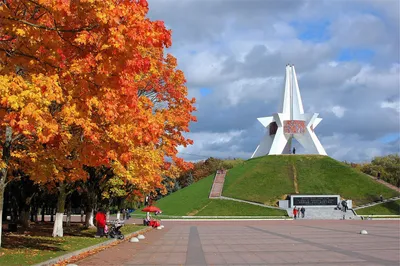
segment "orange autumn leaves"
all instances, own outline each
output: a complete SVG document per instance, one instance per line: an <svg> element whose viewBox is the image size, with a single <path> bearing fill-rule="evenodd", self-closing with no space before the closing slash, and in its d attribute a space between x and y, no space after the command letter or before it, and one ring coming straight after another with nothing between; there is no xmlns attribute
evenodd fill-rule
<svg viewBox="0 0 400 266"><path fill-rule="evenodd" d="M178 146L190 145L192 141L181 135L196 118L191 114L194 110L194 99L188 99L183 72L176 69L177 62L173 55L164 55L164 49L171 45L171 33L161 21L152 21L147 18L148 6L146 1L102 0L61 1L57 0L6 0L4 4L0 4L0 118L2 139L4 127L11 126L14 138L23 140L25 149L14 150L16 167L25 167L27 172L36 173L33 178L39 181L56 180L75 180L85 178L82 168L83 164L93 166L105 165L113 167L116 174L124 180L133 184L140 190L148 191L161 186L162 174L173 175L191 166L176 156ZM165 163L168 157L174 164Z"/></svg>

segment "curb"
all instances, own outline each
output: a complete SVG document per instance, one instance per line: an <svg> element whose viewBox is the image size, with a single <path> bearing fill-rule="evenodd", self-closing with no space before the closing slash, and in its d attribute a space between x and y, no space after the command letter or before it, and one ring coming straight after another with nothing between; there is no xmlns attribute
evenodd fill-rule
<svg viewBox="0 0 400 266"><path fill-rule="evenodd" d="M31 265L34 266L50 266L64 261L70 259L83 253L97 249L111 244L117 242L123 242L134 236L145 233L153 229L154 228L150 227L148 228L144 228L126 235L124 240L113 239L85 248L71 252L43 262L37 264Z"/></svg>

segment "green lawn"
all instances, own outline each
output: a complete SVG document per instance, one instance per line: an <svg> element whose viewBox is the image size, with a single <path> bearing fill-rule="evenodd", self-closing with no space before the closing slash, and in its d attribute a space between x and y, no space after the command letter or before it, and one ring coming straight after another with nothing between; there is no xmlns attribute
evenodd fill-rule
<svg viewBox="0 0 400 266"><path fill-rule="evenodd" d="M214 176L210 176L187 187L177 191L166 197L159 200L156 204L164 213L158 217L162 219L164 215L168 216L248 216L285 216L288 214L283 211L261 207L245 203L231 201L227 200L211 199L208 198L212 185ZM135 216L144 216L144 214L137 213Z"/></svg>
<svg viewBox="0 0 400 266"><path fill-rule="evenodd" d="M227 200L213 199L200 211L195 216L255 216L253 215L262 216L287 216L287 212L282 210L267 208L250 204Z"/></svg>
<svg viewBox="0 0 400 266"><path fill-rule="evenodd" d="M180 216L193 215L211 201L208 197L210 192L211 187L213 182L213 174L189 186L175 192L157 201L156 206L162 210L164 215L178 215Z"/></svg>
<svg viewBox="0 0 400 266"><path fill-rule="evenodd" d="M352 168L327 156L292 156L291 158L295 165L297 173L298 184L299 192L303 194L338 194L343 197L348 199L352 199L355 206L374 201L378 199L381 194L386 198L397 196L399 193L381 184L376 182L367 176Z"/></svg>
<svg viewBox="0 0 400 266"><path fill-rule="evenodd" d="M367 176L350 167L327 156L309 155L291 155L287 156L283 155L277 156L266 156L248 160L241 165L229 170L224 186L223 195L225 196L274 205L279 199L283 199L288 194L294 194L295 190L294 186L293 165L296 171L298 188L300 194L338 194L345 198L352 199L354 206L377 200L381 194L386 198L397 196L397 192L388 188L381 184L374 181Z"/></svg>
<svg viewBox="0 0 400 266"><path fill-rule="evenodd" d="M311 155L280 155L276 156L265 156L238 163L235 167L229 170L225 180L223 191L223 196L251 201L276 206L278 199L284 199L289 194L295 194L294 177L294 172L296 173L298 190L300 194L321 194L325 195L338 194L347 199L352 199L354 206L377 200L381 194L386 198L397 196L397 192L386 187L360 172L327 156ZM280 210L270 209L244 203L224 200L210 199L208 198L212 185L214 176L212 175L157 201L156 205L162 209L165 216L266 216L285 215Z"/></svg>
<svg viewBox="0 0 400 266"><path fill-rule="evenodd" d="M373 206L357 210L355 212L359 215L400 215L400 200L396 200L398 201L394 201Z"/></svg>
<svg viewBox="0 0 400 266"><path fill-rule="evenodd" d="M223 195L229 197L241 199L258 202L266 204L272 204L283 197L286 194L295 193L293 178L289 173L291 172L290 166L287 162L287 158L283 156L267 156L248 160L244 164L229 170L225 180Z"/></svg>
<svg viewBox="0 0 400 266"><path fill-rule="evenodd" d="M110 239L104 238L94 238L96 229L83 230L79 228L68 233L75 236L65 236L61 238L55 238L46 236L34 235L29 236L21 234L7 234L3 236L3 248L0 249L0 265L14 266L15 265L30 265L45 261L59 256L103 242ZM134 232L144 228L143 226L125 225L121 231L125 234ZM36 232L33 234L37 234L41 232ZM43 228L37 229L42 230Z"/></svg>

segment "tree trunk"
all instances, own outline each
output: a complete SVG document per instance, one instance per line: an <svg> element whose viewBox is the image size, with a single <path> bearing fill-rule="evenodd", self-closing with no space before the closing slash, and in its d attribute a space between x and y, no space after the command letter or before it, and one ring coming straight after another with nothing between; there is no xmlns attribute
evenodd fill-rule
<svg viewBox="0 0 400 266"><path fill-rule="evenodd" d="M54 222L54 208L51 207L50 210L50 222Z"/></svg>
<svg viewBox="0 0 400 266"><path fill-rule="evenodd" d="M84 223L85 222L84 217L84 212L82 208L81 211L81 223Z"/></svg>
<svg viewBox="0 0 400 266"><path fill-rule="evenodd" d="M59 187L59 192L57 204L57 209L56 218L54 224L52 237L63 237L63 217L65 209L66 193L65 188L66 186L64 182L62 182Z"/></svg>
<svg viewBox="0 0 400 266"><path fill-rule="evenodd" d="M40 208L36 207L34 215L34 222L37 223L38 221L39 209Z"/></svg>
<svg viewBox="0 0 400 266"><path fill-rule="evenodd" d="M6 184L7 174L8 170L8 166L11 155L12 133L12 129L10 126L6 126L5 135L5 141L3 142L2 149L2 156L3 168L0 168L0 248L2 243L1 241L2 235L2 222L4 198L4 192Z"/></svg>
<svg viewBox="0 0 400 266"><path fill-rule="evenodd" d="M88 227L94 227L93 219L94 217L94 212L92 208L91 211L87 211L86 213L85 222L85 226Z"/></svg>
<svg viewBox="0 0 400 266"><path fill-rule="evenodd" d="M3 168L2 170L1 168L0 179L0 248L1 246L2 229L2 225L3 207L4 194L5 186L5 180L7 173L7 168Z"/></svg>
<svg viewBox="0 0 400 266"><path fill-rule="evenodd" d="M94 227L94 223L93 219L95 206L96 200L96 196L94 192L91 192L95 189L90 189L87 193L88 200L86 210L85 226L89 228L90 227Z"/></svg>
<svg viewBox="0 0 400 266"><path fill-rule="evenodd" d="M41 210L41 221L44 222L45 220L45 207L44 204Z"/></svg>
<svg viewBox="0 0 400 266"><path fill-rule="evenodd" d="M110 212L109 209L106 213L106 221L110 221Z"/></svg>
<svg viewBox="0 0 400 266"><path fill-rule="evenodd" d="M71 219L72 209L71 211L72 206L71 202L71 198L69 198L67 205L67 213L66 226L69 227L70 227Z"/></svg>
<svg viewBox="0 0 400 266"><path fill-rule="evenodd" d="M29 209L25 209L25 206L22 211L21 209L20 216L20 222L23 228L28 229L26 228L30 228L30 218L29 220L30 216Z"/></svg>

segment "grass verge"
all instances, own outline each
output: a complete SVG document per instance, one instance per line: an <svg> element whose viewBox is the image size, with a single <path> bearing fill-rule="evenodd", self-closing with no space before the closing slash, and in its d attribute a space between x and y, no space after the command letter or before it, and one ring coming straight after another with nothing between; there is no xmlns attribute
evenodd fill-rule
<svg viewBox="0 0 400 266"><path fill-rule="evenodd" d="M29 235L16 233L17 234L7 233L3 235L3 248L0 249L0 265L14 266L15 265L30 265L38 263L78 250L107 241L107 238L94 238L96 229L85 229L80 226L71 226L71 228L65 230L65 236L61 238L55 238L48 236L48 227L41 226L35 230L33 225L32 232L35 232ZM126 225L120 230L125 234L131 233L140 230L144 226L130 225Z"/></svg>
<svg viewBox="0 0 400 266"><path fill-rule="evenodd" d="M166 197L159 200L155 205L162 210L165 215L178 215L180 216L193 215L210 202L211 200L208 198L213 181L214 176L211 175L189 186L179 190L171 194Z"/></svg>
<svg viewBox="0 0 400 266"><path fill-rule="evenodd" d="M394 201L380 204L377 205L356 210L357 215L400 215L400 200L396 200L398 201Z"/></svg>
<svg viewBox="0 0 400 266"><path fill-rule="evenodd" d="M214 199L200 211L194 216L287 216L287 212L282 210L263 207L255 205L239 202L228 200Z"/></svg>

